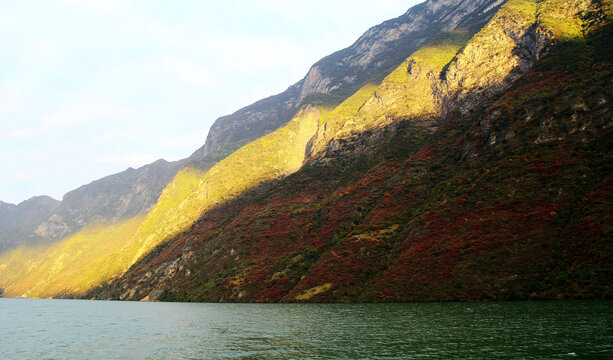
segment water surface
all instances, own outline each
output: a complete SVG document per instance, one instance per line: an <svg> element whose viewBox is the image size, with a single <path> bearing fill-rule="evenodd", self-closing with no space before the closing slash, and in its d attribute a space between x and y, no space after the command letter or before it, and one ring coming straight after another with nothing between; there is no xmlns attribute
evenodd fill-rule
<svg viewBox="0 0 613 360"><path fill-rule="evenodd" d="M0 359L301 359L432 359L445 358L548 359L613 358L613 302L602 301L408 304L214 304L150 303L56 300L0 299Z"/></svg>

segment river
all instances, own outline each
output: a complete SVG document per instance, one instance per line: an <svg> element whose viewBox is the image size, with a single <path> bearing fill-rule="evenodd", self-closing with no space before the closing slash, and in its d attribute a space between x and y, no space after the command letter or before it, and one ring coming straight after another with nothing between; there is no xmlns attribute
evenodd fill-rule
<svg viewBox="0 0 613 360"><path fill-rule="evenodd" d="M0 359L447 359L451 358L530 359L613 358L613 301L509 302L495 303L351 304L219 304L197 303L149 303L61 300L0 299Z"/></svg>

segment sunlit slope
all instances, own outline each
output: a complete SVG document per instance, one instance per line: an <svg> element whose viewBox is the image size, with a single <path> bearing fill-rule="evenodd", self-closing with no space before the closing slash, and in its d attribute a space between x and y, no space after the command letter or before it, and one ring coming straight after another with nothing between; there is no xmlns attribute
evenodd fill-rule
<svg viewBox="0 0 613 360"><path fill-rule="evenodd" d="M576 16L585 6L585 1L579 0L568 1L550 0L543 1L531 0L510 0L504 4L486 25L477 19L454 30L441 32L428 43L410 56L375 88L369 90L372 95L363 101L355 114L339 116L327 121L328 127L324 135L320 129L311 154L315 158L328 147L330 140L346 138L400 121L410 119L413 124L432 129L436 127L435 118L448 115L449 111L469 109L507 87L544 55L551 41L582 40L581 20Z"/></svg>
<svg viewBox="0 0 613 360"><path fill-rule="evenodd" d="M349 100L359 106L349 107L352 111L340 111L336 109L326 116L325 133L320 130L310 156L317 157L326 149L330 140L343 138L405 119L417 117L430 118L438 113L440 106L438 83L440 75L443 69L466 44L477 29L467 27L440 33L430 42L414 53L392 72L379 85L367 85L342 104L348 104ZM322 123L325 118L322 114Z"/></svg>
<svg viewBox="0 0 613 360"><path fill-rule="evenodd" d="M354 116L368 99L371 98L378 84L367 84L360 89L354 94L345 100L339 105L335 107L321 107L321 114L316 135L312 139L308 150L310 157L315 156L323 152L326 148L328 143L337 133L346 121Z"/></svg>
<svg viewBox="0 0 613 360"><path fill-rule="evenodd" d="M579 15L590 1L580 0L561 1L557 0L509 0L496 15L462 50L446 69L443 87L447 98L456 101L450 101L450 106L465 102L472 104L472 98L488 93L492 94L506 87L524 73L546 54L551 44L569 40L584 41L581 31L582 21Z"/></svg>
<svg viewBox="0 0 613 360"><path fill-rule="evenodd" d="M0 260L2 264L6 264L6 272L0 273L0 287L4 288L4 296L50 297L59 296L66 294L77 295L83 294L91 288L111 279L121 272L128 264L121 260L121 251L122 247L142 222L144 216L138 216L128 221L112 225L93 225L57 243L41 252L35 249L21 248L4 255Z"/></svg>
<svg viewBox="0 0 613 360"><path fill-rule="evenodd" d="M157 224L164 222L164 217L170 212L182 210L182 203L187 197L191 193L197 189L202 178L206 174L206 170L199 167L198 164L193 163L180 170L176 176L163 191L155 206L147 215L137 232L133 237L138 245L134 248L130 245L126 244L122 250L122 254L129 267L134 260L142 255L145 250L142 247L144 234L148 234L147 240L153 241L155 234ZM168 224L165 231L172 233L180 232L182 228L182 224Z"/></svg>
<svg viewBox="0 0 613 360"><path fill-rule="evenodd" d="M243 147L212 167L201 177L197 186L188 194L178 187L179 195L173 187L174 181L166 189L135 235L135 239L139 246L138 250L132 254L132 263L161 243L188 229L207 209L231 199L262 182L275 179L297 171L303 165L306 144L316 131L320 113L317 108L308 106L302 110L285 126ZM126 256L131 253L126 250Z"/></svg>
<svg viewBox="0 0 613 360"><path fill-rule="evenodd" d="M385 125L399 120L418 117L431 117L437 115L440 105L439 90L437 84L444 66L449 63L463 46L469 41L473 34L468 28L462 28L449 32L442 32L429 43L413 54L399 67L386 77L382 83L356 116L344 126L342 133L347 134L361 132L368 129Z"/></svg>
<svg viewBox="0 0 613 360"><path fill-rule="evenodd" d="M48 247L44 245L32 246L25 246L24 245L0 254L0 289L4 289L11 285L13 285L26 276L31 271L37 267L38 263L37 261L39 257Z"/></svg>
<svg viewBox="0 0 613 360"><path fill-rule="evenodd" d="M313 158L321 156L332 139L346 137L351 134L359 133L374 128L386 125L399 120L417 116L432 116L436 114L440 105L436 98L436 83L432 80L437 80L444 66L450 62L462 47L466 44L473 34L469 28L461 28L453 31L439 33L433 40L414 53L397 68L393 71L379 84L368 84L362 88L336 108L322 112L321 123L316 136L313 140L309 156Z"/></svg>

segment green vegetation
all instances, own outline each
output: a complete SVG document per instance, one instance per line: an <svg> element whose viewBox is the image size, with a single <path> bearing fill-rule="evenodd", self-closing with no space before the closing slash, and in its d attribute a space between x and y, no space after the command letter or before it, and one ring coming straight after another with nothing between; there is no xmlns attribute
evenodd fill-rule
<svg viewBox="0 0 613 360"><path fill-rule="evenodd" d="M499 15L504 18L512 17L512 18L517 20L522 19L530 21L535 17L537 12L539 0L510 0L505 3L502 7Z"/></svg>
<svg viewBox="0 0 613 360"><path fill-rule="evenodd" d="M473 35L466 27L452 31L444 32L439 33L432 41L413 54L406 63L409 64L412 60L423 66L428 66L440 71L446 65L450 63L455 56L472 37ZM405 84L409 78L406 74L406 67L399 67L388 76L385 80L387 82Z"/></svg>
<svg viewBox="0 0 613 360"><path fill-rule="evenodd" d="M363 106L355 116L343 119L344 127L341 132L332 135L341 138L387 125L400 119L434 116L440 108L435 91L441 80L438 76L472 37L473 33L480 28L466 27L451 31L438 33L430 42L414 53L400 66L390 73L375 90L371 98L365 101Z"/></svg>
<svg viewBox="0 0 613 360"><path fill-rule="evenodd" d="M367 100L371 98L378 85L370 83L363 87L354 94L335 107L330 107L318 106L321 113L317 132L311 141L310 148L310 156L314 156L322 153L326 148L329 141L336 135L346 122L356 114Z"/></svg>
<svg viewBox="0 0 613 360"><path fill-rule="evenodd" d="M334 108L344 101L346 98L342 96L338 95L319 93L313 93L306 96L303 100L299 107L309 104L321 108Z"/></svg>

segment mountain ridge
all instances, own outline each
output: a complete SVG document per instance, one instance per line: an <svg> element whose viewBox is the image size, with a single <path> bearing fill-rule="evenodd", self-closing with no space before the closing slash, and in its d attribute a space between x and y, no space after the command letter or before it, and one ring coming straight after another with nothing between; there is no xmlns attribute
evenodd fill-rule
<svg viewBox="0 0 613 360"><path fill-rule="evenodd" d="M94 221L104 219L112 222L128 218L147 211L153 206L162 190L186 161L182 160L170 162L161 159L136 169L129 168L121 172L98 179L69 192L64 195L61 206L57 210L49 219L36 228L35 234L46 239L56 240L66 236Z"/></svg>
<svg viewBox="0 0 613 360"><path fill-rule="evenodd" d="M118 261L121 266L115 267L116 271L122 268L123 264L129 264L133 256L137 257L148 252L151 247L156 245L161 241L165 241L172 234L186 230L185 226L189 226L189 222L197 218L190 220L192 215L198 216L203 209L198 208L204 204L209 204L205 206L211 206L208 201L198 194L191 196L190 192L200 187L198 177L202 172L211 171L215 168L214 164L218 161L230 154L220 153L203 157L204 153L196 151L186 162L188 167L186 172L179 172L176 179L177 183L171 182L165 190L168 195L160 197L160 201L167 204L159 206L163 209L162 214L167 214L162 217L169 217L176 216L171 213L178 211L180 212L189 210L190 216L183 214L185 218L189 220L188 223L180 226L157 227L148 225L150 221L146 217L141 220L129 221L131 229L135 225L137 231L126 233L125 238L126 243L123 249L108 249L109 252L116 254ZM108 221L102 221L98 226L94 223L88 227L84 221L83 224L78 224L72 228L86 225L72 235L64 238L50 249L41 249L42 253L35 255L30 254L29 257L39 259L35 261L28 261L28 263L33 264L37 261L41 261L48 264L43 266L49 266L54 269L59 269L60 273L55 272L47 273L49 275L54 274L56 280L45 275L47 285L43 286L37 286L37 291L41 291L40 293L28 291L27 284L38 283L32 276L28 276L26 281L21 281L17 287L13 286L13 290L21 294L26 293L30 296L53 296L52 288L63 289L59 292L65 296L72 291L82 291L80 286L71 286L67 287L58 282L64 276L60 271L67 271L77 264L82 262L77 259L69 259L69 257L64 257L60 264L54 260L50 254L56 253L57 246L66 246L66 248L80 249L83 257L91 259L97 263L93 268L107 269L109 268L100 262L100 254L88 253L99 248L99 242L104 239L95 234L106 231L116 235L118 233L112 229L114 225L108 223ZM445 24L452 26L456 23L460 22L463 17L479 17L479 14L474 13L466 14L462 9L476 10L483 9L480 4L493 4L497 2L493 1L486 1L484 0L475 5L475 2L461 2L464 6L455 9L456 18L449 18ZM255 174L260 174L250 181L258 181L267 180L267 177L277 174L282 174L285 170L275 169L275 166L269 168L259 166L257 160L254 164ZM58 222L59 226L54 227L59 230L57 234L68 234L67 227L67 222L61 219ZM19 263L19 256L15 258L9 254L5 258L9 263L14 264ZM232 196L236 196L236 189L235 184L225 190ZM449 2L454 3L459 2L456 0L451 1L430 1L426 4L441 4ZM299 157L300 161L304 160L304 147L301 147ZM397 62L406 56L403 53L395 55ZM276 102L275 97L262 100L262 102ZM30 264L24 267L26 273L32 269ZM389 52L395 52L399 49L392 48L386 50ZM10 286L2 285L7 287L6 293L11 294ZM329 99L326 99L327 94L323 99L325 104L329 104ZM266 122L274 122L274 119L267 117ZM264 173L264 178L257 180L256 178ZM27 249L21 250L24 255L28 253ZM270 140L264 140L266 136L261 140L269 144ZM282 127L275 131L285 132ZM275 151L286 151L282 147ZM292 156L299 155L292 150ZM412 49L405 49L404 52L407 53ZM113 234L110 238L114 239L117 236ZM177 224L183 224L183 220L177 222ZM90 244L84 243L89 238ZM283 144L276 140L273 143ZM224 183L219 184L213 186L218 187ZM428 21L436 20L431 17ZM352 112L351 105L348 109ZM435 36L432 34L426 34L429 36ZM187 173L192 175L183 176ZM436 11L445 9L439 8ZM271 139L276 138L275 134ZM80 283L82 280L75 280ZM239 134L239 138L244 136ZM52 226L50 230L55 230ZM241 191L248 190L243 188ZM421 6L427 9L427 6ZM310 133L309 137L314 135ZM237 169L239 172L243 169ZM252 183L254 187L257 184ZM285 161L280 158L281 162ZM443 26L439 24L435 26ZM394 44L393 40L390 44ZM384 56L386 52L382 52ZM226 165L222 165L222 169Z"/></svg>
<svg viewBox="0 0 613 360"><path fill-rule="evenodd" d="M121 172L104 177L81 186L65 194L62 201L53 200L52 204L38 204L39 209L33 209L31 205L28 211L21 211L19 216L13 220L8 218L8 214L1 217L4 221L0 224L2 231L0 238L0 249L6 250L22 245L50 244L72 234L90 224L102 221L117 222L140 214L149 210L155 203L162 190L175 175L182 166L187 163L187 159L171 162L160 159L152 163L145 165L137 169L129 168ZM21 206L34 199L41 201L50 198L46 196L37 196L16 206ZM24 216L31 213L40 215L28 221ZM27 225L27 229L21 228Z"/></svg>
<svg viewBox="0 0 613 360"><path fill-rule="evenodd" d="M148 211L155 202L162 189L183 165L191 161L204 162L208 168L249 142L280 127L295 115L306 98L311 95L325 95L326 101L342 101L363 83L372 79L375 73L384 74L395 66L441 28L452 28L471 12L488 10L499 5L501 0L483 0L468 2L457 0L429 0L408 10L405 14L371 28L350 46L325 57L312 66L304 79L289 87L286 92L263 99L232 114L218 119L209 132L205 144L186 159L173 162L166 166L157 162L140 167L139 172L152 172L149 187L143 185L145 175L136 177L130 169L91 182L67 193L59 208L36 227L32 234L28 234L26 243L51 242L59 240L98 220L118 221ZM231 140L223 140L224 144L218 144L216 132L225 132L223 123L230 124ZM355 73L356 79L350 79L342 73L348 72ZM118 188L123 188L119 193L115 193ZM368 66L374 62L376 66Z"/></svg>

